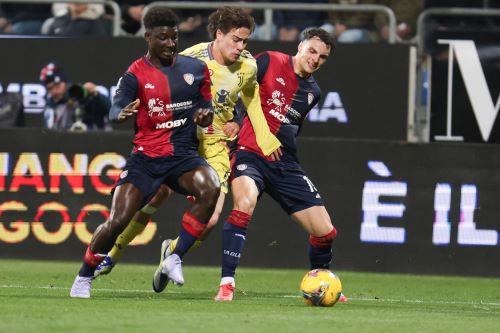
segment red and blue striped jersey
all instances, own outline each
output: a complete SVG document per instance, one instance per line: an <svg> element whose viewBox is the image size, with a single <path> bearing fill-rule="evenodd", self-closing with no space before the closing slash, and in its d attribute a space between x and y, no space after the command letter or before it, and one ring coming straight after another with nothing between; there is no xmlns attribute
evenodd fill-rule
<svg viewBox="0 0 500 333"><path fill-rule="evenodd" d="M200 60L176 54L173 63L169 66L158 68L151 64L147 58L143 57L135 61L120 79L117 91L113 99L113 104L110 114L110 119L116 119L121 109L136 99L140 100L139 108L135 118L134 152L141 152L150 157L197 154L198 142L196 135L196 125L193 120L195 112L200 108L212 108L212 98L210 90L210 77L206 64Z"/></svg>
<svg viewBox="0 0 500 333"><path fill-rule="evenodd" d="M257 78L259 85L262 110L272 133L278 138L282 145L283 152L282 161L297 161L296 150L296 137L307 114L318 102L322 92L314 79L311 75L306 80L295 73L293 67L292 56L274 51L267 51L256 56L258 69ZM264 156L262 152L256 143L252 126L247 117L245 116L240 132L238 148L258 153L259 155Z"/></svg>

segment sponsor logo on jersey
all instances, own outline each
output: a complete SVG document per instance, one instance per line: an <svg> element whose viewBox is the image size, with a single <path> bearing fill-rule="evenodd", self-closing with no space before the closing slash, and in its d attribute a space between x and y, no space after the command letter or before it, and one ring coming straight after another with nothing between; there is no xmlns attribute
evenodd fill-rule
<svg viewBox="0 0 500 333"><path fill-rule="evenodd" d="M183 77L185 81L188 85L192 85L194 81L194 75L190 73L187 73L183 75Z"/></svg>
<svg viewBox="0 0 500 333"><path fill-rule="evenodd" d="M150 83L146 83L144 87L144 89L154 89L155 87L154 85Z"/></svg>
<svg viewBox="0 0 500 333"><path fill-rule="evenodd" d="M187 119L188 118L185 118L181 119L170 121L159 123L156 124L156 129L166 129L178 127L182 126L186 123Z"/></svg>
<svg viewBox="0 0 500 333"><path fill-rule="evenodd" d="M247 165L245 164L240 164L236 166L237 170L242 171L246 170L247 169Z"/></svg>
<svg viewBox="0 0 500 333"><path fill-rule="evenodd" d="M192 108L192 100L180 102L167 104L165 105L163 101L159 98L150 98L148 102L148 115L151 117L155 116L159 117L167 115L165 112L172 112Z"/></svg>
<svg viewBox="0 0 500 333"><path fill-rule="evenodd" d="M229 95L229 91L225 90L226 89L222 89L218 91L217 91L216 95L216 99L217 103L221 103L221 104L225 103L227 98Z"/></svg>
<svg viewBox="0 0 500 333"><path fill-rule="evenodd" d="M119 177L121 178L119 179L123 179L126 178L128 174L128 170L125 170L121 172Z"/></svg>
<svg viewBox="0 0 500 333"><path fill-rule="evenodd" d="M277 79L276 77L276 81L283 85L284 86L286 85L284 79L282 77L278 77Z"/></svg>

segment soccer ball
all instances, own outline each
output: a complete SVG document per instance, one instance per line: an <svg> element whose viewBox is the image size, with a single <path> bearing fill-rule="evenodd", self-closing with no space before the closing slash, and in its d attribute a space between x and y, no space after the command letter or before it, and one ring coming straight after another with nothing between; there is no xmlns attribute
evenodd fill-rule
<svg viewBox="0 0 500 333"><path fill-rule="evenodd" d="M308 272L301 281L300 287L305 303L311 306L333 306L338 300L342 291L342 285L340 280L337 275L326 269L315 269Z"/></svg>

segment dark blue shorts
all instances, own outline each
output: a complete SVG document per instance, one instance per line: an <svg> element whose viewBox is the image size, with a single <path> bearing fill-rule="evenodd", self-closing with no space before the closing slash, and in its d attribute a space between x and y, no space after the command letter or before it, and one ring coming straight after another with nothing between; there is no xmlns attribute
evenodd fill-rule
<svg viewBox="0 0 500 333"><path fill-rule="evenodd" d="M150 201L163 183L176 192L186 195L191 195L194 193L189 193L178 184L178 178L185 173L190 171L200 166L205 166L210 167L206 160L195 154L186 156L149 157L141 153L132 153L128 158L125 166L120 175L119 179L115 185L115 187L125 183L131 183L139 189L144 195L143 205Z"/></svg>
<svg viewBox="0 0 500 333"><path fill-rule="evenodd" d="M274 200L276 200L285 211L290 214L315 206L325 206L315 186L305 174L299 163L295 162L274 162L268 161L255 153L244 151L236 151L232 169L233 174L232 177L247 176L254 180L259 190L259 197L264 192L268 193Z"/></svg>

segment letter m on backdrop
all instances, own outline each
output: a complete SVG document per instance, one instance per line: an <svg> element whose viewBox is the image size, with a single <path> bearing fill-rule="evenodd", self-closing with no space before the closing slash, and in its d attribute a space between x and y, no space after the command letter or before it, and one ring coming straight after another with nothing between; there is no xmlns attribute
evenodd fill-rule
<svg viewBox="0 0 500 333"><path fill-rule="evenodd" d="M470 40L438 40L438 44L449 44L448 101L448 107L451 107L451 88L453 84L452 75L454 58L456 58L467 92L476 119L483 139L484 141L488 141L489 137L500 107L500 95L495 105L489 90L477 50L474 41Z"/></svg>

